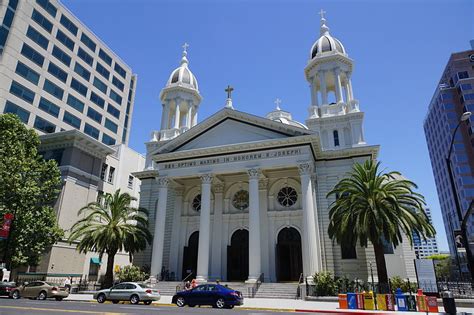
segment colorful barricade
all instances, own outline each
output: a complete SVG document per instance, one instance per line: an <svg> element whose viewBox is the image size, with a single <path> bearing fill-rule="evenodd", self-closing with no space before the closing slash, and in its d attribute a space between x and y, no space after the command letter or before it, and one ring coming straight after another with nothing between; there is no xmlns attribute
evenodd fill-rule
<svg viewBox="0 0 474 315"><path fill-rule="evenodd" d="M364 293L356 293L357 307L357 309L364 309Z"/></svg>
<svg viewBox="0 0 474 315"><path fill-rule="evenodd" d="M397 288L395 295L395 299L398 312L399 311L408 311L407 301L407 297L405 296L400 288Z"/></svg>
<svg viewBox="0 0 474 315"><path fill-rule="evenodd" d="M348 309L347 294L338 294L338 298L339 306L340 309Z"/></svg>
<svg viewBox="0 0 474 315"><path fill-rule="evenodd" d="M428 312L438 313L439 311L438 305L437 302L437 298L434 296L426 296L426 302L428 310Z"/></svg>
<svg viewBox="0 0 474 315"><path fill-rule="evenodd" d="M357 309L357 302L356 293L347 293L347 301L348 309Z"/></svg>
<svg viewBox="0 0 474 315"><path fill-rule="evenodd" d="M375 310L375 306L374 295L372 291L370 291L364 293L364 309L367 310Z"/></svg>
<svg viewBox="0 0 474 315"><path fill-rule="evenodd" d="M418 289L418 291L416 297L416 301L417 307L419 312L428 312L428 307L426 301L426 295L424 295L421 289Z"/></svg>
<svg viewBox="0 0 474 315"><path fill-rule="evenodd" d="M377 294L376 297L377 305L377 309L380 310L386 311L387 309L387 303L386 294Z"/></svg>
<svg viewBox="0 0 474 315"><path fill-rule="evenodd" d="M407 305L408 311L417 311L416 304L416 300L415 296L411 295L407 295L409 296L406 296L407 301Z"/></svg>

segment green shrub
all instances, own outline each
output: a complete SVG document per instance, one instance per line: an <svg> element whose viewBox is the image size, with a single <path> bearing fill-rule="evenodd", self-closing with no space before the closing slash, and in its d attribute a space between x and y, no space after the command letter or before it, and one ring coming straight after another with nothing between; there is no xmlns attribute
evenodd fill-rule
<svg viewBox="0 0 474 315"><path fill-rule="evenodd" d="M147 279L149 275L146 273L140 270L139 266L129 265L120 268L119 272L115 273L120 282L136 282L143 281Z"/></svg>
<svg viewBox="0 0 474 315"><path fill-rule="evenodd" d="M404 280L400 277L399 276L395 276L390 279L391 285L391 289L392 291L396 291L397 288L401 288L403 292L410 292L415 293L417 289L416 283L410 282Z"/></svg>
<svg viewBox="0 0 474 315"><path fill-rule="evenodd" d="M330 272L318 272L320 273L316 273L313 277L316 291L317 296L333 296L337 294L337 284L333 276Z"/></svg>

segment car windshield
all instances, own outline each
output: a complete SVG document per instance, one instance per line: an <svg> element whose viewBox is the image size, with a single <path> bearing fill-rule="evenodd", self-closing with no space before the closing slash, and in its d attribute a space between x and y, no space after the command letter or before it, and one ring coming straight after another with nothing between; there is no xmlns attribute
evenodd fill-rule
<svg viewBox="0 0 474 315"><path fill-rule="evenodd" d="M143 288L144 289L153 289L153 287L149 286L151 285L141 283L137 283L139 287Z"/></svg>

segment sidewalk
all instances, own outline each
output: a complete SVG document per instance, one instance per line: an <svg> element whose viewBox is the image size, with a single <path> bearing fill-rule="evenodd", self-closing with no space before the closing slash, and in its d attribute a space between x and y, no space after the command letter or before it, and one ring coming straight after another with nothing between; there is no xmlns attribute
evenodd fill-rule
<svg viewBox="0 0 474 315"><path fill-rule="evenodd" d="M372 314L389 314L410 315L417 314L414 312L404 312L357 310L338 309L338 302L307 301L286 299L272 299L250 298L245 298L244 305L240 308L260 310L277 310L295 312L335 313L343 313ZM71 294L64 300L73 301L92 301L94 302L92 294ZM159 302L153 302L153 305L160 306L170 306L172 297L170 296L162 296ZM457 307L458 312L474 313L473 308L465 308ZM439 311L444 312L443 307L439 307Z"/></svg>

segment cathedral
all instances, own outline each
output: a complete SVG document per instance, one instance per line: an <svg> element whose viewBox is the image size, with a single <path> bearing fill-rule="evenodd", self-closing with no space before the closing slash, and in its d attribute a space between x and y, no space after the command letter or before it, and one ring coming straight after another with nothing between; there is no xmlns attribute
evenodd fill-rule
<svg viewBox="0 0 474 315"><path fill-rule="evenodd" d="M159 276L165 272L172 279L181 280L190 274L200 282L215 280L255 282L263 277L265 282L297 281L301 276L310 277L319 271L330 271L336 275L367 280L370 273L369 262L375 261L373 248L342 246L331 241L328 236L329 208L333 200L326 198L327 193L351 170L353 164L377 158L379 146L366 144L363 128L364 115L353 92L351 77L354 63L341 42L330 34L325 18L321 16L320 37L311 46L304 72L310 88L310 104L307 118L304 124L293 119L291 113L281 109L278 102L275 110L261 117L235 109L232 103L232 87L227 88L228 97L222 109L198 123L197 117L201 100L198 81L190 68L185 44L180 66L172 72L160 94L162 113L160 130L152 132L150 141L146 143L147 151L145 169L134 174L141 179L140 206L150 210L149 226L154 236L153 245L136 257L135 264L150 266L151 276ZM406 241L404 246L387 250L386 260L390 275L414 278L413 253Z"/></svg>

